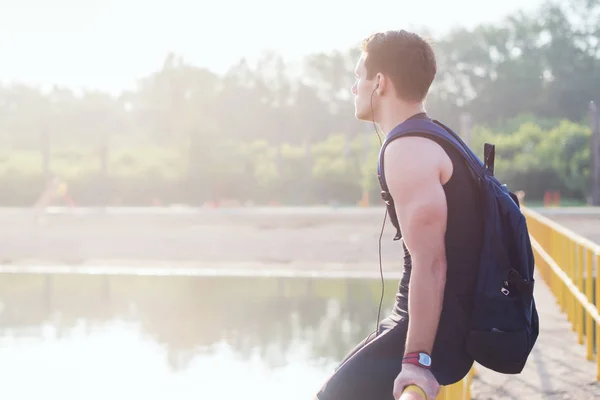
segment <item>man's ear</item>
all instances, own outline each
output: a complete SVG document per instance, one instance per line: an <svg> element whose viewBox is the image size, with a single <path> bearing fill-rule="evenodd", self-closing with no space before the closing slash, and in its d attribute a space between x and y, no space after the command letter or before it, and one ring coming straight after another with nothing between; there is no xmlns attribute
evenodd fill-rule
<svg viewBox="0 0 600 400"><path fill-rule="evenodd" d="M384 94L388 86L387 81L384 75L380 73L379 72L376 76L376 95L380 95Z"/></svg>

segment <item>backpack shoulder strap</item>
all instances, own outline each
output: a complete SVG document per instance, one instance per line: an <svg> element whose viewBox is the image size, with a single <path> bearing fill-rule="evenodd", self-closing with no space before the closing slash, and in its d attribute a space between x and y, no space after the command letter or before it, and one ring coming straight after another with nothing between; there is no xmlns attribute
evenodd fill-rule
<svg viewBox="0 0 600 400"><path fill-rule="evenodd" d="M387 192L387 184L385 184L384 165L384 155L387 145L394 140L409 134L423 134L439 138L449 143L462 155L476 175L482 179L484 171L486 167L462 140L462 139L451 130L436 120L414 119L406 121L398 126L388 134L379 152L379 159L377 172L382 184L382 188Z"/></svg>
<svg viewBox="0 0 600 400"><path fill-rule="evenodd" d="M384 155L387 145L394 140L409 134L420 134L440 138L451 145L461 154L477 177L481 180L487 173L488 177L493 171L494 154L493 145L485 148L486 153L485 158L487 162L483 162L477 157L457 134L437 120L417 119L412 119L406 121L399 125L388 134L380 149L377 170L378 179L382 190L381 195L387 207L392 224L396 227L397 233L394 240L400 239L402 235L400 231L399 224L392 199L386 182L384 170Z"/></svg>
<svg viewBox="0 0 600 400"><path fill-rule="evenodd" d="M484 148L484 161L481 161L466 144L453 130L436 120L415 119L406 121L394 129L386 138L381 148L379 156L378 174L383 176L383 156L386 146L392 141L405 135L419 133L440 138L451 144L463 157L478 178L482 179L486 176L496 183L500 184L494 176L495 150L495 145L489 143L485 143Z"/></svg>

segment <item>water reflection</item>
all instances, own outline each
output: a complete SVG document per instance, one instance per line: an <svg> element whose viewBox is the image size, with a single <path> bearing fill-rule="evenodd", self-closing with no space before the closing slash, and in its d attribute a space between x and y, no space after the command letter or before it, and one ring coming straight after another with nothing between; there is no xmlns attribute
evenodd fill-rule
<svg viewBox="0 0 600 400"><path fill-rule="evenodd" d="M54 390L61 390L61 399L65 399L65 380L60 380L53 365L60 365L62 359L79 365L79 371L95 371L83 377L93 383L107 378L113 390L101 394L120 397L128 390L137 387L134 395L139 398L141 387L148 391L143 398L162 398L159 388L169 387L168 398L202 398L223 399L236 398L236 382L247 379L248 390L263 399L304 398L314 391L336 363L359 340L374 329L381 284L378 280L287 278L249 278L129 277L4 275L0 281L0 361L0 368L17 379L22 378L18 369L10 369L9 363L22 363L29 379L43 379L34 372L52 381ZM140 378L116 381L116 370L126 367L129 374ZM386 283L386 305L392 299L394 282ZM24 348L37 349L35 356ZM100 398L100 388L93 393ZM117 390L114 385L126 385Z"/></svg>

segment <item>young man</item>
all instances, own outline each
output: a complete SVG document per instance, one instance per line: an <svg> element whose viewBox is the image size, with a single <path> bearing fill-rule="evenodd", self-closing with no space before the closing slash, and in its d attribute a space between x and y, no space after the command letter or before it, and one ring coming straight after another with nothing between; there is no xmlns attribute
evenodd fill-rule
<svg viewBox="0 0 600 400"><path fill-rule="evenodd" d="M472 366L473 360L466 352L465 344L482 240L482 218L476 183L461 155L443 140L417 132L390 142L384 152L384 173L401 230L404 255L404 268L392 314L381 321L378 333L371 334L346 357L317 394L318 400L397 400L406 386L415 384L424 389L429 400L435 399L441 385L449 385L462 379ZM356 68L356 81L353 87L356 119L375 122L387 135L400 124L411 118L429 118L425 112L424 101L436 73L436 60L431 46L416 34L402 30L375 34L364 40L362 54Z"/></svg>

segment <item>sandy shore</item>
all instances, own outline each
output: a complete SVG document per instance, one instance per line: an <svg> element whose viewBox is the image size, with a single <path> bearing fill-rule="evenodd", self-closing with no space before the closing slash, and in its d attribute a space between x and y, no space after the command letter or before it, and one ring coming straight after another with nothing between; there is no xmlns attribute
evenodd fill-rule
<svg viewBox="0 0 600 400"><path fill-rule="evenodd" d="M565 227L586 238L596 243L600 243L600 215L593 214L595 215L547 215L552 219Z"/></svg>
<svg viewBox="0 0 600 400"><path fill-rule="evenodd" d="M138 264L151 265L177 264L181 266L206 265L225 267L232 264L278 268L344 268L354 270L371 270L378 267L378 243L384 212L383 208L353 208L302 207L294 208L220 209L215 210L182 208L165 209L51 210L40 223L34 220L30 209L0 209L0 263L7 264L40 263L54 263L76 265L91 263L130 265ZM558 215L549 215L563 225L578 232L592 240L600 242L600 215ZM382 255L385 269L399 269L402 255L399 243L392 240L395 233L388 218L382 239Z"/></svg>
<svg viewBox="0 0 600 400"><path fill-rule="evenodd" d="M365 209L292 208L288 209L192 210L173 212L147 210L143 211L88 212L58 213L46 215L42 223L35 223L30 214L25 211L0 212L0 259L4 263L22 263L41 262L75 264L103 261L108 262L162 264L166 262L190 265L260 264L266 267L296 266L315 269L322 265L342 264L351 269L367 269L378 268L378 240L384 213L382 208ZM398 266L401 255L399 242L392 242L394 232L388 221L382 242L382 254L386 264Z"/></svg>

